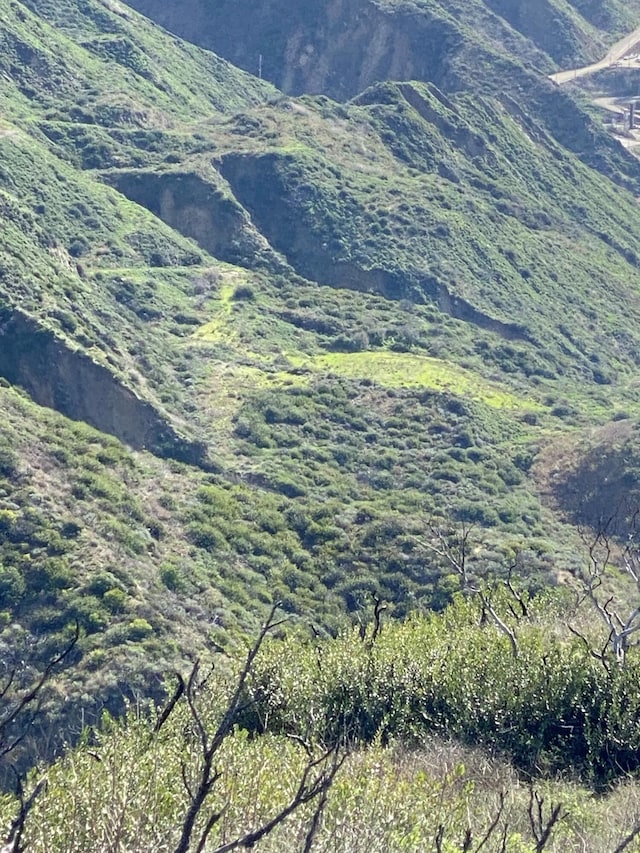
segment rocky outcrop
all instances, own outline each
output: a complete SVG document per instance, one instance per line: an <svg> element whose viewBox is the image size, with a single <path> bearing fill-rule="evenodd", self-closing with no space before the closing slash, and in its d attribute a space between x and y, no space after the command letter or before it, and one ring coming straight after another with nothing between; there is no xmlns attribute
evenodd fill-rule
<svg viewBox="0 0 640 853"><path fill-rule="evenodd" d="M131 5L180 36L212 50L253 74L260 72L287 94L323 93L339 100L348 99L376 81L421 79L441 82L449 73L449 61L461 47L463 38L456 20L450 15L429 5L400 4L386 5L366 0L296 0L270 0L257 4L251 0L220 0L215 5L203 0L182 0L178 3L160 3L156 0L133 0Z"/></svg>
<svg viewBox="0 0 640 853"><path fill-rule="evenodd" d="M201 248L222 261L254 269L260 267L279 272L282 264L262 236L256 231L244 210L230 194L225 194L220 187L191 172L110 171L103 174L103 179L129 199L143 206L181 234L196 241Z"/></svg>
<svg viewBox="0 0 640 853"><path fill-rule="evenodd" d="M20 310L5 310L0 316L0 375L11 383L21 387L40 405L53 409L74 420L83 421L101 431L112 435L134 448L200 466L207 464L205 446L182 438L150 403L140 399L108 370L81 351L71 349L66 343Z"/></svg>
<svg viewBox="0 0 640 853"><path fill-rule="evenodd" d="M610 37L633 27L635 9L621 0L575 0L571 3L547 0L471 0L457 8L446 2L415 3L374 0L265 0L258 4L249 0L178 0L170 4L154 0L130 0L130 4L181 37L214 51L254 74L261 73L289 94L308 92L327 94L343 100L379 80L430 80L442 83L449 64L456 54L464 53L466 58L478 58L492 50L548 73L554 62L563 67L598 59ZM463 39L471 50L462 49Z"/></svg>
<svg viewBox="0 0 640 853"><path fill-rule="evenodd" d="M566 63L597 56L598 46L610 41L617 28L613 21L633 18L618 2L575 4L578 12L558 11L559 4L541 0L542 12L532 17L531 4L521 0L489 0L469 2L465 15L452 13L448 3L383 2L379 0L267 0L258 4L251 0L178 0L172 4L153 0L129 0L135 8L178 35L214 51L254 75L259 73L287 94L324 94L342 102L352 98L377 82L418 80L433 83L445 92L470 91L520 100L552 136L584 161L637 194L640 186L640 168L636 159L606 134L574 100L544 77L558 67L550 57ZM600 34L579 17L584 6L585 17L603 29ZM596 14L591 5L607 6L611 14Z"/></svg>

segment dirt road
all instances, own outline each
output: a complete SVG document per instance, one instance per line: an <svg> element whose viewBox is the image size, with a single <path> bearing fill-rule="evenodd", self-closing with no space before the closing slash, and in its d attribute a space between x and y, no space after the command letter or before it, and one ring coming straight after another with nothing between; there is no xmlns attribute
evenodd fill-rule
<svg viewBox="0 0 640 853"><path fill-rule="evenodd" d="M588 75L605 68L620 60L636 46L640 43L640 26L638 28L621 40L612 46L603 59L596 63L584 67L566 70L550 75L550 79L559 85L569 82L580 77Z"/></svg>

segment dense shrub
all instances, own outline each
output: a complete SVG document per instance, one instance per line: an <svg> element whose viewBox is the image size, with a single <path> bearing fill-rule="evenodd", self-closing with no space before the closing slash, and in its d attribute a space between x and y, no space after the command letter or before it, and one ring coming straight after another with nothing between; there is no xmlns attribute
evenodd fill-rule
<svg viewBox="0 0 640 853"><path fill-rule="evenodd" d="M551 630L544 609L557 607L551 597L532 605L529 617L515 625L518 652L515 656L510 639L475 601L460 599L443 613L411 618L407 622L387 624L377 637L348 632L332 640L309 642L301 647L299 637L270 641L258 663L253 691L257 705L245 722L251 728L306 735L310 726L319 738L331 740L343 733L358 741L422 737L426 732L493 749L508 755L518 768L532 774L570 771L599 787L620 776L640 770L640 696L637 691L640 659L632 658L623 669L613 662L608 669L591 655L584 642L569 634L562 636ZM503 619L510 620L508 604L503 603Z"/></svg>

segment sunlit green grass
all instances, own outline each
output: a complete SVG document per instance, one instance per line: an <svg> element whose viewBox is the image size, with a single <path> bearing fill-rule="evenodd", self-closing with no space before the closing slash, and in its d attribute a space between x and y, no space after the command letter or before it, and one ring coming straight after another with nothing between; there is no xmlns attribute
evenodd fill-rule
<svg viewBox="0 0 640 853"><path fill-rule="evenodd" d="M332 353L305 359L298 356L288 356L293 364L310 367L313 371L333 373L351 378L368 379L391 388L403 388L422 387L472 398L495 408L524 409L534 411L544 409L536 400L519 397L484 379L477 374L442 359L415 354L384 351L367 351L355 353Z"/></svg>

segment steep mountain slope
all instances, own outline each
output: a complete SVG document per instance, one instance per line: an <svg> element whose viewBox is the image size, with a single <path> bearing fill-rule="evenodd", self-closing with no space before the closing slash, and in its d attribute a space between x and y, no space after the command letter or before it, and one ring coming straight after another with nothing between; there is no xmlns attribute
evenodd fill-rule
<svg viewBox="0 0 640 853"><path fill-rule="evenodd" d="M611 382L607 352L635 367L636 268L639 248L627 223L636 216L634 199L622 192L608 196L606 182L583 169L514 106L511 114L493 102L462 96L449 100L432 87L406 84L369 89L346 110L316 107L310 102L302 113L281 105L281 117L256 110L257 128L240 153L219 144L219 168L256 224L302 276L332 285L379 292L389 298L431 303L449 315L492 333L498 349L507 341L522 355L523 373L544 376L573 371L600 384ZM631 321L627 327L621 317L605 317L616 289ZM569 236L576 252L568 256L560 249ZM356 161L359 149L365 151L366 169ZM541 182L546 188L544 207L539 203ZM570 321L558 325L559 312ZM623 338L630 334L626 353Z"/></svg>
<svg viewBox="0 0 640 853"><path fill-rule="evenodd" d="M71 684L64 686L71 707L86 714L135 692L157 690L159 673L197 650L206 635L228 644L274 599L323 630L334 630L376 590L399 615L416 606L443 606L457 582L433 557L424 538L431 522L477 524L476 571L499 570L516 556L532 585L547 583L579 560L573 526L580 478L560 473L553 501L542 502L549 483L534 465L557 440L580 443L593 424L640 415L636 375L640 342L640 217L634 193L639 167L566 95L529 69L521 72L538 87L529 101L489 92L444 91L433 82L378 83L341 105L324 96L292 98L199 48L188 46L114 0L2 0L0 165L0 364L2 413L0 457L1 642L10 650L19 633L48 639L35 652L43 658L76 619L84 632ZM444 22L462 52L451 56L451 69L477 50L498 74L513 47L546 70L554 66L537 48L478 1L465 12L422 3L415 12ZM628 7L612 4L609 24L557 2L553 7L595 37ZM393 32L407 5L375 6ZM432 43L448 44L436 27Z"/></svg>
<svg viewBox="0 0 640 853"><path fill-rule="evenodd" d="M182 37L213 50L254 74L260 67L265 76L287 93L322 92L340 99L352 96L375 81L418 79L434 81L444 88L481 84L484 73L491 77L513 65L516 58L543 71L552 70L552 65L597 58L608 40L633 28L640 6L637 2L569 2L565 0L538 0L534 3L497 0L468 0L464 3L435 0L330 0L326 2L271 0L260 5L224 0L213 5L202 0L184 0L169 5L152 0L134 0L131 5Z"/></svg>
<svg viewBox="0 0 640 853"><path fill-rule="evenodd" d="M536 119L562 145L615 180L637 191L640 179L640 167L578 107L574 99L544 78L558 63L571 67L602 55L605 46L637 25L640 4L608 2L595 9L589 4L541 0L527 5L476 0L459 4L424 0L326 0L322 3L273 0L256 9L254 4L221 3L214 6L195 0L182 0L177 4L159 4L154 0L137 0L132 5L183 37L216 51L247 70L265 76L288 94L321 93L342 101L354 97L376 82L419 80L432 83L446 93L473 92L511 102Z"/></svg>

